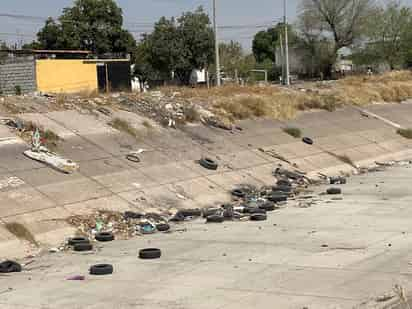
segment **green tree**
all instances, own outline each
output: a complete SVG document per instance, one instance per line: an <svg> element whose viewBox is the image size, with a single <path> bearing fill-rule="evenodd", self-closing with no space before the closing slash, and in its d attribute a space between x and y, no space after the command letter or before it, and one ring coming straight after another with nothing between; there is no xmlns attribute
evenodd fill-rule
<svg viewBox="0 0 412 309"><path fill-rule="evenodd" d="M306 41L312 47L312 52L316 50L322 51L319 46L327 46L327 53L323 52L324 62L321 64L325 66L323 71L326 77L330 76L332 72L332 68L336 61L340 49L344 47L350 47L359 39L364 35L366 22L373 8L373 0L302 0L302 12L298 19L303 21L300 28L301 32L315 34L316 38L312 36L312 40Z"/></svg>
<svg viewBox="0 0 412 309"><path fill-rule="evenodd" d="M279 23L275 26L262 31L258 32L254 37L252 44L252 50L255 57L258 62L263 62L266 60L271 60L272 62L276 62L276 51L280 45L280 39L284 34L285 28L283 23ZM289 43L292 48L298 42L298 38L294 30L291 25L288 25L288 33Z"/></svg>
<svg viewBox="0 0 412 309"><path fill-rule="evenodd" d="M219 47L221 66L226 75L230 76L231 78L235 78L235 72L237 72L237 76L241 78L247 78L249 71L255 67L255 60L253 55L245 55L244 51L240 43L235 41L231 41L228 43L220 43Z"/></svg>
<svg viewBox="0 0 412 309"><path fill-rule="evenodd" d="M378 7L371 16L368 22L366 30L368 42L364 47L357 59L368 63L386 62L392 70L397 66L402 66L405 64L408 51L412 46L412 37L409 33L412 25L412 12L410 8L402 6L399 1L392 1L385 7Z"/></svg>
<svg viewBox="0 0 412 309"><path fill-rule="evenodd" d="M37 33L37 41L31 45L36 47L47 49L62 49L89 50L97 54L130 52L134 49L136 42L132 35L127 31L122 28L123 22L122 11L113 0L76 0L73 7L63 9L63 13L56 21L50 18L46 21L45 26Z"/></svg>
<svg viewBox="0 0 412 309"><path fill-rule="evenodd" d="M171 78L172 71L179 81L184 84L188 84L190 79L191 72L195 69L200 69L207 68L213 61L214 38L208 15L204 12L202 7L199 8L193 12L187 12L177 19L173 18L169 19L163 17L155 24L153 32L145 36L143 40L139 45L144 44L145 48L141 49L147 54L143 58L166 79Z"/></svg>

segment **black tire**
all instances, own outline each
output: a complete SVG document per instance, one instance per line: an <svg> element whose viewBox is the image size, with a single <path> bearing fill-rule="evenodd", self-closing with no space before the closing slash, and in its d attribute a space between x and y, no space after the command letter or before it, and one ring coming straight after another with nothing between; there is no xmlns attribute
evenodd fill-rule
<svg viewBox="0 0 412 309"><path fill-rule="evenodd" d="M199 160L199 164L203 167L210 170L217 170L218 166L217 162L211 159L206 157Z"/></svg>
<svg viewBox="0 0 412 309"><path fill-rule="evenodd" d="M73 246L73 250L78 252L89 251L93 250L93 245L90 243L78 243Z"/></svg>
<svg viewBox="0 0 412 309"><path fill-rule="evenodd" d="M224 221L224 217L219 215L211 215L206 218L206 222L209 223L223 223Z"/></svg>
<svg viewBox="0 0 412 309"><path fill-rule="evenodd" d="M141 161L139 157L135 154L127 154L126 157L126 159L134 163L140 163Z"/></svg>
<svg viewBox="0 0 412 309"><path fill-rule="evenodd" d="M182 209L184 210L179 210L179 213L185 217L198 217L202 215L202 213L201 209Z"/></svg>
<svg viewBox="0 0 412 309"><path fill-rule="evenodd" d="M286 179L281 179L277 181L277 186L290 186L292 185L290 181Z"/></svg>
<svg viewBox="0 0 412 309"><path fill-rule="evenodd" d="M340 188L331 188L327 189L326 193L330 195L334 195L341 194L342 192Z"/></svg>
<svg viewBox="0 0 412 309"><path fill-rule="evenodd" d="M113 272L113 266L109 264L97 264L92 266L91 265L89 272L92 275L105 275L112 274Z"/></svg>
<svg viewBox="0 0 412 309"><path fill-rule="evenodd" d="M270 201L276 203L287 201L287 196L285 195L274 194L270 195L266 198Z"/></svg>
<svg viewBox="0 0 412 309"><path fill-rule="evenodd" d="M0 273L4 273L21 272L22 270L22 268L20 264L16 262L8 260L4 261L5 262L0 263Z"/></svg>
<svg viewBox="0 0 412 309"><path fill-rule="evenodd" d="M172 222L181 222L185 221L185 216L178 211L169 221Z"/></svg>
<svg viewBox="0 0 412 309"><path fill-rule="evenodd" d="M161 250L156 248L146 248L148 249L143 249L139 251L139 258L144 259L157 259L161 257Z"/></svg>
<svg viewBox="0 0 412 309"><path fill-rule="evenodd" d="M82 237L73 237L68 240L68 244L72 246L76 245L77 244L86 244L90 243L90 240L88 238Z"/></svg>
<svg viewBox="0 0 412 309"><path fill-rule="evenodd" d="M239 198L244 198L246 196L246 192L244 190L237 188L238 189L233 189L231 192L232 195Z"/></svg>
<svg viewBox="0 0 412 309"><path fill-rule="evenodd" d="M330 184L345 184L347 183L347 179L344 177L339 176L335 177L331 177L330 180Z"/></svg>
<svg viewBox="0 0 412 309"><path fill-rule="evenodd" d="M313 145L313 143L314 143L312 139L308 137L304 137L302 140L303 142L309 145Z"/></svg>
<svg viewBox="0 0 412 309"><path fill-rule="evenodd" d="M113 234L114 233L108 232L100 232L95 235L95 239L98 241L102 242L106 242L113 241L115 238Z"/></svg>
<svg viewBox="0 0 412 309"><path fill-rule="evenodd" d="M203 212L203 217L206 218L209 216L214 215L218 212L222 210L218 208L209 208L207 209L203 209L202 214Z"/></svg>
<svg viewBox="0 0 412 309"><path fill-rule="evenodd" d="M292 191L292 187L290 186L277 186L273 188L273 191L278 191L282 192L289 193Z"/></svg>
<svg viewBox="0 0 412 309"><path fill-rule="evenodd" d="M266 214L266 210L261 208L255 207L247 207L249 208L245 208L245 213L252 214Z"/></svg>
<svg viewBox="0 0 412 309"><path fill-rule="evenodd" d="M143 214L138 213L130 211L126 211L124 214L124 218L127 219L139 219L143 217Z"/></svg>
<svg viewBox="0 0 412 309"><path fill-rule="evenodd" d="M267 215L265 214L253 214L250 216L250 220L253 221L263 221L267 220Z"/></svg>
<svg viewBox="0 0 412 309"><path fill-rule="evenodd" d="M170 229L170 225L166 223L160 223L162 224L157 224L156 227L157 230L161 232L169 231Z"/></svg>
<svg viewBox="0 0 412 309"><path fill-rule="evenodd" d="M266 202L264 203L260 205L259 204L259 208L264 210L267 211L273 211L277 208L274 203L270 202Z"/></svg>

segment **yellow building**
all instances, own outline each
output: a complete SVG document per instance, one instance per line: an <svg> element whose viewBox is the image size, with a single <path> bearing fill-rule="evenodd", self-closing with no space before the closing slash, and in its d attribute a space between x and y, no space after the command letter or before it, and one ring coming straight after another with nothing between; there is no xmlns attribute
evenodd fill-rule
<svg viewBox="0 0 412 309"><path fill-rule="evenodd" d="M83 59L70 60L62 59L36 59L36 70L37 90L41 92L58 93L80 92L85 91L91 92L98 90L97 69L96 64L87 62Z"/></svg>

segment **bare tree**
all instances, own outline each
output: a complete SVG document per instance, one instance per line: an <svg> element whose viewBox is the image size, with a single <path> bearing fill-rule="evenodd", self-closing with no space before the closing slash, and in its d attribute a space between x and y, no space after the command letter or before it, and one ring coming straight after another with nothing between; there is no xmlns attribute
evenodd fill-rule
<svg viewBox="0 0 412 309"><path fill-rule="evenodd" d="M332 55L333 59L330 59L333 64L336 60L338 52L341 48L350 46L354 43L356 39L360 38L363 32L365 23L370 13L370 11L374 6L374 0L302 0L302 11L300 16L301 24L301 32L308 34L316 35L319 41L323 41L327 40L331 42L333 51Z"/></svg>

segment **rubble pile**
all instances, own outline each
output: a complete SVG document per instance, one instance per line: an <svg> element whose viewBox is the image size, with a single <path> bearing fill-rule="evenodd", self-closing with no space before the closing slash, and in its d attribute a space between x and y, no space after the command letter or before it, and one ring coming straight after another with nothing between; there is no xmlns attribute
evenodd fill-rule
<svg viewBox="0 0 412 309"><path fill-rule="evenodd" d="M104 232L110 232L116 235L116 239L128 239L140 235L155 232L157 225L164 224L168 221L167 218L161 215L152 213L142 214L129 211L123 213L114 211L104 210L98 210L91 214L87 215L75 215L68 218L67 222L77 228L80 234L88 236L89 238L93 238L97 233Z"/></svg>

